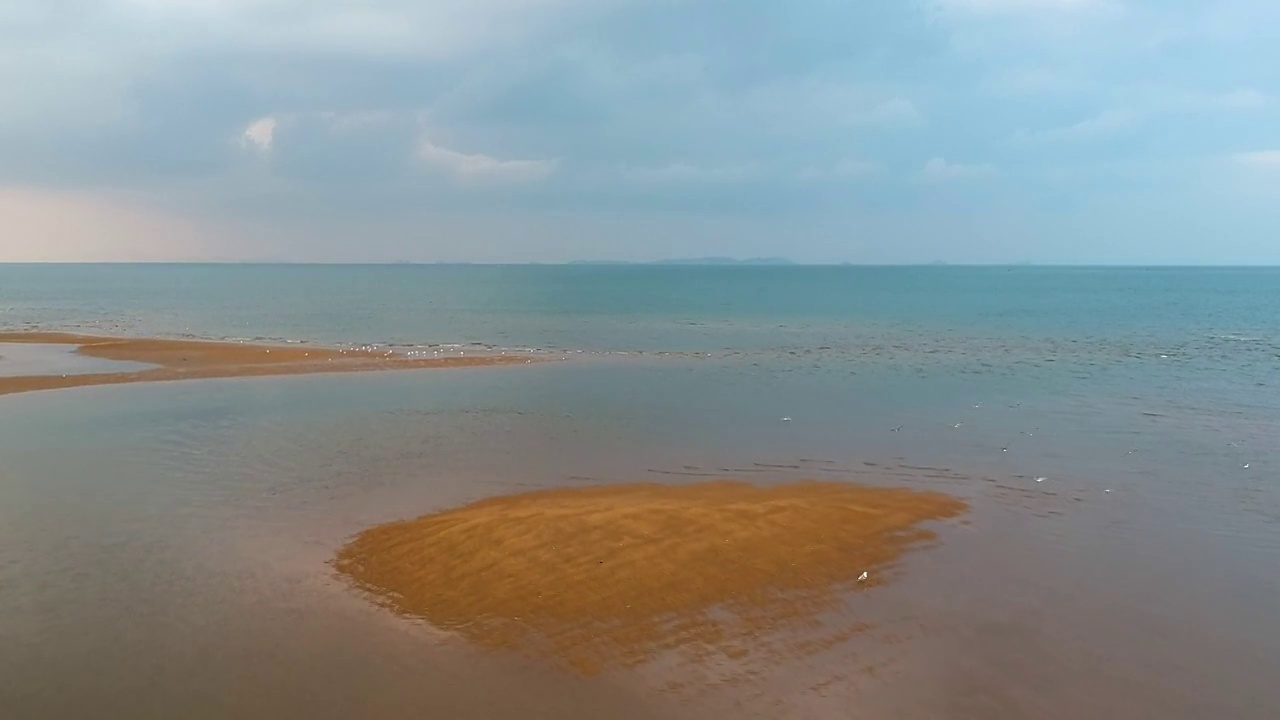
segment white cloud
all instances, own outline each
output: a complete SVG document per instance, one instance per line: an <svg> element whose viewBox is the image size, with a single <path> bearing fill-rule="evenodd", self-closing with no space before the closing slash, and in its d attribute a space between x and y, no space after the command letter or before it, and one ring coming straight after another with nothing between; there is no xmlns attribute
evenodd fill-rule
<svg viewBox="0 0 1280 720"><path fill-rule="evenodd" d="M1270 95L1253 88L1240 88L1234 90L1218 93L1193 93L1185 95L1182 99L1184 105L1191 109L1228 110L1238 110L1242 111L1263 109L1271 105L1275 99Z"/></svg>
<svg viewBox="0 0 1280 720"><path fill-rule="evenodd" d="M877 164L867 161L855 159L847 159L832 166L823 168L817 167L807 167L798 173L797 178L803 181L844 180L863 178L875 174L880 169Z"/></svg>
<svg viewBox="0 0 1280 720"><path fill-rule="evenodd" d="M1172 86L1156 84L1152 85L1124 88L1123 92L1131 107L1140 107L1148 114L1179 113L1206 113L1210 114L1229 112L1244 113L1266 109L1275 103L1276 98L1270 94L1252 87L1239 87L1227 90L1208 90L1192 89L1178 85Z"/></svg>
<svg viewBox="0 0 1280 720"><path fill-rule="evenodd" d="M1015 136L1015 141L1022 143L1044 143L1089 141L1131 129L1138 124L1140 117L1137 113L1127 110L1107 110L1098 115L1067 126L1037 131L1020 130Z"/></svg>
<svg viewBox="0 0 1280 720"><path fill-rule="evenodd" d="M417 157L426 168L451 176L457 182L468 185L498 183L522 184L544 180L557 170L558 160L501 160L485 154L469 154L438 145L425 138L419 142L416 152Z"/></svg>
<svg viewBox="0 0 1280 720"><path fill-rule="evenodd" d="M896 97L878 103L864 111L851 113L845 117L854 124L868 124L884 126L912 126L920 124L923 120L923 116L912 102L904 98Z"/></svg>
<svg viewBox="0 0 1280 720"><path fill-rule="evenodd" d="M987 177L995 173L995 168L988 164L967 164L952 163L940 157L936 157L926 162L921 172L921 179L926 182L933 183L938 183Z"/></svg>
<svg viewBox="0 0 1280 720"><path fill-rule="evenodd" d="M1224 93L1212 98L1219 106L1233 109L1259 109L1271 105L1272 97L1267 94L1252 88L1246 88Z"/></svg>
<svg viewBox="0 0 1280 720"><path fill-rule="evenodd" d="M315 113L315 117L324 123L334 132L350 132L385 124L393 121L403 114L385 110L359 110L361 111L340 112L328 111Z"/></svg>
<svg viewBox="0 0 1280 720"><path fill-rule="evenodd" d="M754 165L714 166L701 166L680 162L676 162L667 165L647 167L641 166L623 166L620 173L624 179L642 184L664 185L669 184L712 184L735 183L755 179L761 176L759 168Z"/></svg>
<svg viewBox="0 0 1280 720"><path fill-rule="evenodd" d="M253 121L247 125L241 134L240 141L242 147L264 153L269 152L274 144L276 131L278 127L278 119L273 116L267 116Z"/></svg>
<svg viewBox="0 0 1280 720"><path fill-rule="evenodd" d="M1122 4L1125 0L932 0L932 8L940 25L950 31L952 49L960 54L987 64L995 59L997 66L1029 63L1047 66L1059 71L1102 66L1118 48L1131 48L1145 41L1153 31L1140 22L1133 22L1134 16L1145 16Z"/></svg>
<svg viewBox="0 0 1280 720"><path fill-rule="evenodd" d="M998 96L1011 96L1019 99L1029 96L1079 96L1097 90L1099 81L1080 69L1058 64L1046 66L1000 67L978 81L981 91Z"/></svg>
<svg viewBox="0 0 1280 720"><path fill-rule="evenodd" d="M107 4L127 27L153 29L156 37L202 44L384 56L455 57L486 47L514 42L566 21L566 10L592 11L615 3L591 3L581 0L367 0L360 2L316 2L312 0L107 0Z"/></svg>
<svg viewBox="0 0 1280 720"><path fill-rule="evenodd" d="M343 111L276 112L254 120L247 124L237 138L239 145L246 150L264 154L273 151L282 133L294 130L300 125L319 126L335 134L346 134L365 131L399 121L416 124L420 119L417 113L401 111L375 110Z"/></svg>
<svg viewBox="0 0 1280 720"><path fill-rule="evenodd" d="M1076 12L1100 9L1111 4L1108 0L939 0L938 4L945 10L961 11L966 12L988 14L1063 12Z"/></svg>
<svg viewBox="0 0 1280 720"><path fill-rule="evenodd" d="M1261 151L1246 152L1235 154L1231 158L1236 164L1250 169L1272 171L1280 171L1280 150L1265 150Z"/></svg>
<svg viewBox="0 0 1280 720"><path fill-rule="evenodd" d="M923 123L922 113L910 99L852 82L840 82L807 78L785 80L760 84L739 95L719 95L704 97L695 109L701 116L714 120L716 124L752 122L764 127L912 127Z"/></svg>

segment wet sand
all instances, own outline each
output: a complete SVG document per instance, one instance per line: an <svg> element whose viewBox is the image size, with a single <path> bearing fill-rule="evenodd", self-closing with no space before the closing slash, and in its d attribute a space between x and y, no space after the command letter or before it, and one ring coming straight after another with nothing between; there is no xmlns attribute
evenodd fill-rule
<svg viewBox="0 0 1280 720"><path fill-rule="evenodd" d="M771 660L818 651L861 630L857 624L824 628L821 617L837 606L844 592L876 585L903 552L935 537L921 522L955 517L967 510L964 501L938 493L813 480L765 487L724 480L679 486L640 484L546 490L492 499L363 532L339 552L334 566L381 602L399 612L454 631L478 645L545 659L587 676L614 667L634 667L667 653L681 661L736 660L761 652Z"/></svg>
<svg viewBox="0 0 1280 720"><path fill-rule="evenodd" d="M154 367L136 371L63 375L59 374L0 377L0 395L87 386L200 379L378 371L525 364L535 360L527 355L494 355L425 357L404 355L383 349L332 349L300 345L280 346L240 343L185 340L101 337L62 333L35 332L31 333L0 333L0 347L8 344L72 345L80 355L97 359L143 363Z"/></svg>

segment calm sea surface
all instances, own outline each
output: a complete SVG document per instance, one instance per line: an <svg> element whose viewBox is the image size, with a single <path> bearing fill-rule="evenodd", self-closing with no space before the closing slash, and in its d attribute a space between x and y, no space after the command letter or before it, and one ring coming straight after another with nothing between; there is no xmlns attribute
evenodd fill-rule
<svg viewBox="0 0 1280 720"><path fill-rule="evenodd" d="M363 344L539 349L570 360L525 367L231 380L89 388L0 397L0 714L6 718L692 718L964 718L1280 718L1280 269L277 266L0 266L0 329L60 329L93 333ZM711 475L761 478L831 477L941 489L972 500L970 522L943 527L941 542L895 569L896 582L856 595L852 608L873 630L821 655L766 669L750 684L725 682L710 668L699 692L670 693L668 667L579 681L515 658L490 655L376 609L334 577L326 562L348 536L370 525L509 491L582 482L693 481ZM40 357L0 347L0 374L28 373ZM88 371L64 356L50 372Z"/></svg>

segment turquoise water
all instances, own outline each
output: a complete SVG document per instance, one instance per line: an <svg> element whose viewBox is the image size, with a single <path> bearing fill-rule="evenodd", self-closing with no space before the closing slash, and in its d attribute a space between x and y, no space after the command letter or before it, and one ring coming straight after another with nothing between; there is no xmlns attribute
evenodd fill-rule
<svg viewBox="0 0 1280 720"><path fill-rule="evenodd" d="M72 328L117 328L150 333L305 339L328 342L479 343L508 346L624 350L682 350L780 346L807 332L852 340L860 333L928 330L959 339L964 336L1133 343L1132 352L1152 352L1184 345L1214 347L1214 341L1265 344L1275 352L1280 269L1196 269L875 267L485 266L180 265L56 266L0 266L0 322L8 326L32 323Z"/></svg>
<svg viewBox="0 0 1280 720"><path fill-rule="evenodd" d="M570 360L531 367L214 381L90 388L0 398L0 705L24 717L392 717L440 714L459 717L845 717L852 702L873 718L1273 718L1280 702L1280 391L1280 271L1271 269L154 266L0 266L0 327L175 336L554 349ZM714 474L768 479L822 476L947 489L973 501L971 524L946 528L939 546L908 560L897 582L858 596L857 611L881 630L812 662L769 669L750 690L720 686L692 699L666 695L661 669L581 683L475 651L384 615L332 579L324 562L344 538L368 525L503 492L580 482L689 481Z"/></svg>

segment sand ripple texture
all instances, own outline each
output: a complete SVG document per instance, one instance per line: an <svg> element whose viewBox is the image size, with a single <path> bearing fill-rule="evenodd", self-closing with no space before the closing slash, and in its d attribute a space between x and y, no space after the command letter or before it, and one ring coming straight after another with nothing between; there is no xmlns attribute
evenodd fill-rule
<svg viewBox="0 0 1280 720"><path fill-rule="evenodd" d="M905 550L935 537L921 522L955 517L966 510L965 502L944 494L834 482L800 482L767 487L726 480L678 486L642 484L549 490L492 499L363 532L338 553L334 566L396 611L454 631L480 645L550 659L581 674L642 664L668 650L686 657L743 657L757 650L765 636L813 625L851 589L871 587ZM789 646L794 653L820 650L821 641Z"/></svg>

